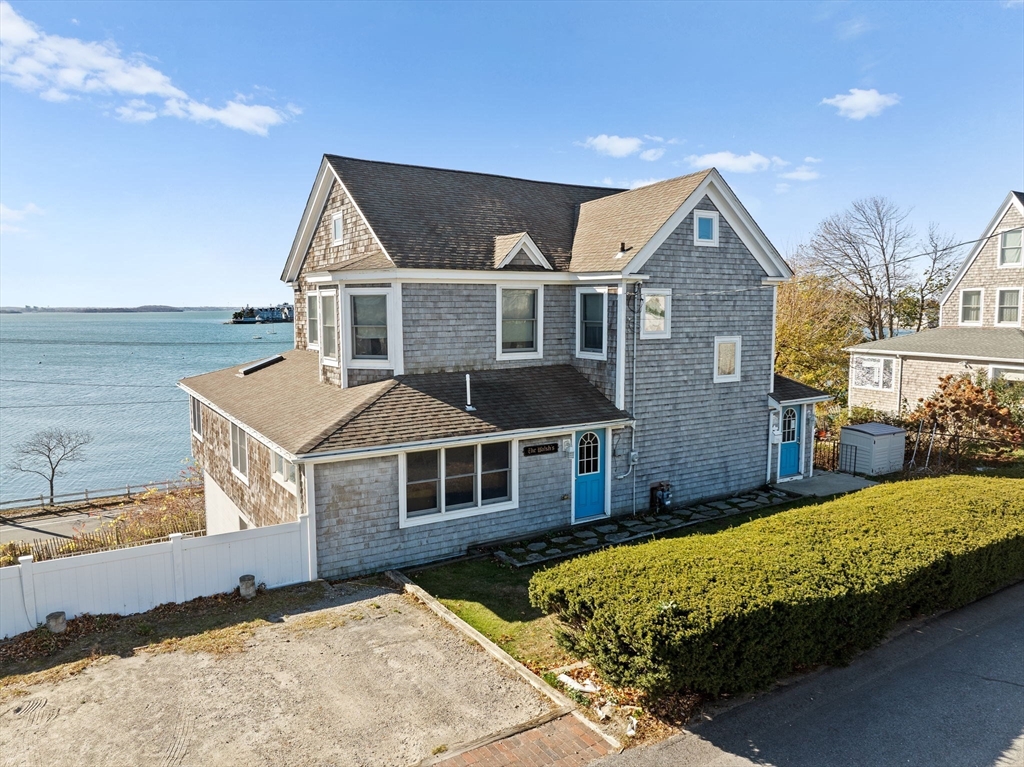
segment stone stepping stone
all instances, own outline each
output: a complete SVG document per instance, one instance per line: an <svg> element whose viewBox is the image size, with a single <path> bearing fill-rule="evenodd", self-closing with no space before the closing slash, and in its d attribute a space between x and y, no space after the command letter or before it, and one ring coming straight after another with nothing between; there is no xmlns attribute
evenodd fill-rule
<svg viewBox="0 0 1024 767"><path fill-rule="evenodd" d="M597 535L593 531L589 530L583 530L574 533L574 537L585 540L597 540Z"/></svg>
<svg viewBox="0 0 1024 767"><path fill-rule="evenodd" d="M535 542L527 545L527 548L532 551L541 551L547 548L548 544L544 542Z"/></svg>
<svg viewBox="0 0 1024 767"><path fill-rule="evenodd" d="M610 524L606 525L603 525L593 528L596 532L604 534L608 534L617 532L619 530L619 526L616 524Z"/></svg>
<svg viewBox="0 0 1024 767"><path fill-rule="evenodd" d="M545 559L542 555L538 553L530 553L525 559L526 562L535 562Z"/></svg>
<svg viewBox="0 0 1024 767"><path fill-rule="evenodd" d="M551 542L559 545L568 543L573 539L569 536L562 536L558 537L551 538Z"/></svg>
<svg viewBox="0 0 1024 767"><path fill-rule="evenodd" d="M641 524L632 528L632 533L638 533L647 532L655 529L653 525L645 524Z"/></svg>
<svg viewBox="0 0 1024 767"><path fill-rule="evenodd" d="M523 554L527 553L525 548L519 547L518 547L510 549L510 553L515 554Z"/></svg>
<svg viewBox="0 0 1024 767"><path fill-rule="evenodd" d="M727 503L732 504L737 504L745 500L743 497L734 497L726 500Z"/></svg>
<svg viewBox="0 0 1024 767"><path fill-rule="evenodd" d="M637 520L623 520L620 524L625 527L629 528L633 528L643 523Z"/></svg>
<svg viewBox="0 0 1024 767"><path fill-rule="evenodd" d="M730 510L734 507L729 503L721 501L717 501L709 504L713 509L724 510Z"/></svg>
<svg viewBox="0 0 1024 767"><path fill-rule="evenodd" d="M631 534L627 532L621 532L608 535L606 540L612 543L616 543L624 541L631 537Z"/></svg>
<svg viewBox="0 0 1024 767"><path fill-rule="evenodd" d="M755 501L746 501L746 502L739 504L739 508L744 509L754 509L758 508L762 505Z"/></svg>
<svg viewBox="0 0 1024 767"><path fill-rule="evenodd" d="M552 548L543 552L545 556L556 556L562 553L561 549L557 548Z"/></svg>

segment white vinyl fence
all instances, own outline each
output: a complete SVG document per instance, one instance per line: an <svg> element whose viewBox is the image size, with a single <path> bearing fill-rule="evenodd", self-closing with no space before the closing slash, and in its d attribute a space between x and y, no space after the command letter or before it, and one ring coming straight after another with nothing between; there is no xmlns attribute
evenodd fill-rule
<svg viewBox="0 0 1024 767"><path fill-rule="evenodd" d="M304 515L296 522L184 540L179 533L170 536L170 541L34 563L31 556L20 558L19 565L0 568L0 639L36 628L50 612L63 611L70 618L83 614L117 613L122 615L143 612L166 602L184 602L198 597L233 591L241 575L250 574L269 588L297 583L315 577L315 562L311 568L308 517Z"/></svg>

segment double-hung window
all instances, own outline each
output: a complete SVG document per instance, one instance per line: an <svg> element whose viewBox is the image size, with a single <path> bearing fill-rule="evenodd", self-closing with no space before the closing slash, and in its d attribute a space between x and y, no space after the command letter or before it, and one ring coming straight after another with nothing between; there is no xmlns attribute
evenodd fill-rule
<svg viewBox="0 0 1024 767"><path fill-rule="evenodd" d="M308 348L315 349L319 348L319 296L315 293L307 294L307 344Z"/></svg>
<svg viewBox="0 0 1024 767"><path fill-rule="evenodd" d="M338 324L337 313L337 293L333 291L320 293L320 344L322 356L325 360L338 361L338 337L337 328Z"/></svg>
<svg viewBox="0 0 1024 767"><path fill-rule="evenodd" d="M579 288L577 292L577 356L582 357L602 360L606 359L606 305L607 291L590 288Z"/></svg>
<svg viewBox="0 0 1024 767"><path fill-rule="evenodd" d="M196 397L190 397L190 420L192 433L197 439L202 440L203 438L202 407L201 403Z"/></svg>
<svg viewBox="0 0 1024 767"><path fill-rule="evenodd" d="M232 422L230 428L231 462L233 473L248 484L248 477L247 434L243 429Z"/></svg>
<svg viewBox="0 0 1024 767"><path fill-rule="evenodd" d="M1000 236L999 266L1020 266L1022 263L1022 234L1024 230L1018 229L1004 232Z"/></svg>
<svg viewBox="0 0 1024 767"><path fill-rule="evenodd" d="M409 452L402 457L404 469L402 518L403 524L416 524L448 518L471 515L509 507L513 503L512 442L506 441Z"/></svg>
<svg viewBox="0 0 1024 767"><path fill-rule="evenodd" d="M643 304L640 331L640 337L644 339L666 339L671 337L671 290L644 289L643 294Z"/></svg>
<svg viewBox="0 0 1024 767"><path fill-rule="evenodd" d="M982 300L983 292L980 288L971 290L963 290L960 294L960 325L980 325L982 320Z"/></svg>
<svg viewBox="0 0 1024 767"><path fill-rule="evenodd" d="M297 472L295 464L288 460L282 455L276 451L272 451L272 475L273 479L281 484L292 493L296 493Z"/></svg>
<svg viewBox="0 0 1024 767"><path fill-rule="evenodd" d="M715 337L714 352L714 367L713 382L717 383L739 381L741 380L741 346L742 340L740 336L721 336Z"/></svg>
<svg viewBox="0 0 1024 767"><path fill-rule="evenodd" d="M695 210L693 219L694 239L694 245L708 247L717 247L719 243L719 215L718 211Z"/></svg>
<svg viewBox="0 0 1024 767"><path fill-rule="evenodd" d="M533 288L506 287L499 285L497 289L498 321L498 340L497 355L498 359L533 359L542 357L543 288Z"/></svg>
<svg viewBox="0 0 1024 767"><path fill-rule="evenodd" d="M894 362L893 358L864 357L855 355L853 359L853 387L889 391L893 390L894 374Z"/></svg>
<svg viewBox="0 0 1024 767"><path fill-rule="evenodd" d="M332 246L337 246L343 244L344 240L344 215L341 211L332 215L331 224Z"/></svg>
<svg viewBox="0 0 1024 767"><path fill-rule="evenodd" d="M388 356L388 311L386 294L352 294L350 298L352 345L352 359L357 360L386 360Z"/></svg>
<svg viewBox="0 0 1024 767"><path fill-rule="evenodd" d="M996 325L1011 325L1016 326L1020 324L1020 319L1021 289L1003 289L998 291L998 295L996 311Z"/></svg>

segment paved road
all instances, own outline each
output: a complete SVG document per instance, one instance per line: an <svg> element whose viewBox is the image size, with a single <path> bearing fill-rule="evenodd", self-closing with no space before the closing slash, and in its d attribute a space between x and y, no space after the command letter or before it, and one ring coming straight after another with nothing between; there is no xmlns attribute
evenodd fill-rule
<svg viewBox="0 0 1024 767"><path fill-rule="evenodd" d="M865 654L848 667L828 670L724 712L657 746L633 750L595 762L602 767L749 767L753 765L784 767L1022 767L1024 763L1024 584L1018 584L965 608L944 615Z"/></svg>
<svg viewBox="0 0 1024 767"><path fill-rule="evenodd" d="M81 528L87 531L91 531L100 526L102 522L116 517L120 511L116 507L109 510L90 513L75 513L58 516L45 516L15 520L3 520L0 524L0 543L16 540L32 541L36 539L55 538L71 538L74 530Z"/></svg>

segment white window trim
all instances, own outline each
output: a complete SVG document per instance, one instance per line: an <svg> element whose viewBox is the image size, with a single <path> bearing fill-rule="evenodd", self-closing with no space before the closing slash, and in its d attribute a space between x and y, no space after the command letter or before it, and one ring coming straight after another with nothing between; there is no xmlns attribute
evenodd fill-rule
<svg viewBox="0 0 1024 767"><path fill-rule="evenodd" d="M202 442L203 438L202 427L203 429L202 406L201 401L197 398L190 395L190 413L189 411L191 433L198 441ZM199 430L197 431L195 427L195 416L197 413L199 417Z"/></svg>
<svg viewBox="0 0 1024 767"><path fill-rule="evenodd" d="M331 227L330 231L331 235L331 246L338 246L344 244L344 211L333 213L331 219ZM336 224L334 223L340 219L342 222L342 235L339 239L335 237Z"/></svg>
<svg viewBox="0 0 1024 767"><path fill-rule="evenodd" d="M608 345L608 287L577 287L576 292L576 358L606 361ZM583 340L582 327L582 296L586 294L597 294L602 296L602 345L600 351L586 350L582 348Z"/></svg>
<svg viewBox="0 0 1024 767"><path fill-rule="evenodd" d="M640 325L640 339L671 339L671 299L672 293L671 289L649 289L644 287L641 294L642 302L639 319ZM665 315L665 330L656 332L645 330L645 305L647 296L663 296L666 298L665 305L666 310Z"/></svg>
<svg viewBox="0 0 1024 767"><path fill-rule="evenodd" d="M280 485L293 495L297 495L297 486L296 482L291 482L286 479L283 474L277 473L275 465L275 457L280 457L285 463L292 463L287 457L276 451L270 449L271 475L273 481ZM298 466L293 463L296 473L296 480L298 475Z"/></svg>
<svg viewBox="0 0 1024 767"><path fill-rule="evenodd" d="M958 324L961 326L979 326L983 325L984 315L985 288L962 288L959 293L958 316ZM963 320L964 313L963 294L966 292L979 292L979 317L978 321L972 321L968 322Z"/></svg>
<svg viewBox="0 0 1024 767"><path fill-rule="evenodd" d="M245 436L246 473L248 470L250 461L248 451L249 434L244 428L229 421L229 460L232 474L246 485L250 485L248 475L241 472L235 467L232 453L234 452L235 440L235 430Z"/></svg>
<svg viewBox="0 0 1024 767"><path fill-rule="evenodd" d="M523 360L543 359L544 319L544 286L530 283L496 284L496 359L500 361ZM502 348L502 293L504 289L519 290L534 290L537 294L536 350L525 352L505 352Z"/></svg>
<svg viewBox="0 0 1024 767"><path fill-rule="evenodd" d="M694 245L698 247L719 247L719 229L720 219L718 211L712 211L695 209L693 215L693 235ZM698 218L709 218L713 219L713 238L711 241L698 239Z"/></svg>
<svg viewBox="0 0 1024 767"><path fill-rule="evenodd" d="M1003 263L1002 259L1003 247L1003 236L1007 233L1020 230L1022 233L1022 248L1024 248L1024 231L1020 228L1012 228L999 233L998 237L996 257L997 263L997 268L1020 268L1024 267L1024 250L1022 250L1022 256L1020 261L1016 263Z"/></svg>
<svg viewBox="0 0 1024 767"><path fill-rule="evenodd" d="M342 291L344 305L342 309L344 334L345 369L395 369L396 352L395 343L402 343L397 328L399 324L396 306L400 299L393 288L371 288L349 287ZM388 357L370 359L354 357L354 346L351 303L351 297L360 295L382 295L386 296Z"/></svg>
<svg viewBox="0 0 1024 767"><path fill-rule="evenodd" d="M343 330L339 305L343 297L343 291L336 288L331 288L318 291L318 312L319 330L318 337L320 341L318 346L321 364L332 367L341 367L341 351L343 340ZM333 295L335 299L335 330L336 356L330 357L325 355L323 349L324 328L323 324L324 316L322 298L328 295Z"/></svg>
<svg viewBox="0 0 1024 767"><path fill-rule="evenodd" d="M717 336L714 338L713 383L736 382L741 381L742 347L742 336ZM718 371L719 367L719 351L721 343L736 343L735 373L730 375L719 375Z"/></svg>
<svg viewBox="0 0 1024 767"><path fill-rule="evenodd" d="M897 374L902 375L902 371L897 371L896 366L896 358L883 356L873 356L854 355L851 359L850 368L851 375L850 382L852 388L863 389L867 390L893 392L895 388ZM878 386L869 386L857 385L855 376L853 375L855 366L854 361L854 357L860 360L862 364L869 361L876 362L878 366ZM892 377L890 386L884 386L884 364L887 359L892 362Z"/></svg>
<svg viewBox="0 0 1024 767"><path fill-rule="evenodd" d="M1002 364L988 365L987 375L990 382L994 380L996 371L1018 372L1024 375L1024 366L1019 366Z"/></svg>
<svg viewBox="0 0 1024 767"><path fill-rule="evenodd" d="M997 292L994 318L996 327L1020 327L1022 318L1022 309L1024 309L1024 289L1020 288L999 288ZM1017 321L1013 322L999 322L999 311L1001 304L1001 297L1003 293L1016 291L1018 295L1017 312Z"/></svg>
<svg viewBox="0 0 1024 767"><path fill-rule="evenodd" d="M307 328L306 339L307 349L318 351L320 347L319 340L319 335L320 329L319 325L320 317L320 304L319 291L308 291L306 295L306 322ZM312 298L317 308L317 341L312 343L309 339L308 327L310 327L309 306L309 299Z"/></svg>
<svg viewBox="0 0 1024 767"><path fill-rule="evenodd" d="M514 509L518 508L519 498L519 439L504 438L440 445L436 447L422 447L415 450L401 451L398 456L399 473L399 529L408 528ZM438 513L408 518L407 513L407 470L406 457L409 452L423 452L429 450L439 450L439 495L438 499L441 509ZM475 507L464 508L449 512L444 511L444 490L445 472L444 449L474 446L476 453L476 471L477 503ZM510 442L509 484L511 496L510 500L483 506L479 488L481 472L481 448L484 443Z"/></svg>

